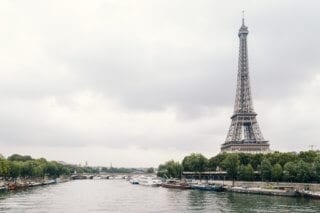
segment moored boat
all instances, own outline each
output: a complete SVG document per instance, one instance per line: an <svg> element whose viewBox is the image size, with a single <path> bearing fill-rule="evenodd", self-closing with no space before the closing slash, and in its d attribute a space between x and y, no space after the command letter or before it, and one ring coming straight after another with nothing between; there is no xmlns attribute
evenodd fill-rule
<svg viewBox="0 0 320 213"><path fill-rule="evenodd" d="M32 181L30 182L29 183L29 187L34 187L44 185L40 182L36 182Z"/></svg>
<svg viewBox="0 0 320 213"><path fill-rule="evenodd" d="M56 180L47 180L43 182L42 185L46 185L55 184L57 183Z"/></svg>
<svg viewBox="0 0 320 213"><path fill-rule="evenodd" d="M169 188L184 189L190 189L191 187L188 183L175 180L170 180L166 181L167 182L161 184L162 187Z"/></svg>
<svg viewBox="0 0 320 213"><path fill-rule="evenodd" d="M157 178L152 178L152 182L151 186L158 187L162 185L162 180Z"/></svg>
<svg viewBox="0 0 320 213"><path fill-rule="evenodd" d="M149 186L161 186L162 182L161 179L155 178L157 177L147 176L142 176L138 178L138 181L140 185Z"/></svg>
<svg viewBox="0 0 320 213"><path fill-rule="evenodd" d="M139 183L138 179L134 178L132 178L128 181L132 184L139 184Z"/></svg>
<svg viewBox="0 0 320 213"><path fill-rule="evenodd" d="M223 191L223 187L222 185L214 184L193 184L192 186L191 184L191 189L203 190L208 191Z"/></svg>
<svg viewBox="0 0 320 213"><path fill-rule="evenodd" d="M4 186L0 186L0 192L2 192L8 190L8 188Z"/></svg>

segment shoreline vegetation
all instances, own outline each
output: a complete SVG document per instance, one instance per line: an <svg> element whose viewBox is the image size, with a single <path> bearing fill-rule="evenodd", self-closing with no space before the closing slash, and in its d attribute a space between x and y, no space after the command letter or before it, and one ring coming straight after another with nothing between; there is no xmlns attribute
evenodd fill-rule
<svg viewBox="0 0 320 213"><path fill-rule="evenodd" d="M44 158L34 159L30 156L26 155L13 154L7 158L0 156L0 191L15 190L24 189L32 187L47 185L68 181L71 173L76 171L82 169L77 166L71 165L66 164L62 162L52 161L48 161Z"/></svg>
<svg viewBox="0 0 320 213"><path fill-rule="evenodd" d="M203 155L199 153L193 153L183 158L182 162L171 160L159 165L157 172L157 176L168 179L173 178L180 179L181 182L190 181L195 181L201 183L207 183L222 184L225 191L236 193L240 193L270 195L296 197L303 197L320 199L320 151L306 151L297 153L293 152L276 152L264 154L234 153L221 153L208 159Z"/></svg>
<svg viewBox="0 0 320 213"><path fill-rule="evenodd" d="M0 191L16 190L70 181L75 179L74 176L101 177L100 174L129 174L128 177L137 174L154 174L167 180L167 181L180 179L179 183L187 183L187 181L194 181L198 184L208 185L208 180L212 184L217 184L224 187L222 188L229 192L299 197L320 198L320 151L308 151L297 153L283 153L277 152L265 154L227 153L221 153L213 157L208 159L200 153L193 153L187 156L180 162L171 160L163 164L160 164L156 172L151 168L145 169L94 167L74 165L67 164L63 162L53 161L48 161L44 158L34 159L30 156L24 156L16 154L12 155L7 158L0 156Z"/></svg>
<svg viewBox="0 0 320 213"><path fill-rule="evenodd" d="M209 172L226 173L225 177L227 180L240 181L289 182L306 183L320 183L320 151L303 151L299 153L291 152L276 152L264 154L234 153L221 153L208 159L203 155L199 153L193 153L184 157L181 163L177 161L171 160L159 165L157 172L158 177L171 178L183 178L183 173L192 172L201 175L202 173ZM197 179L202 177L195 176Z"/></svg>
<svg viewBox="0 0 320 213"><path fill-rule="evenodd" d="M132 168L96 167L73 165L64 162L54 161L48 161L44 158L35 159L28 155L14 154L5 159L1 154L0 157L0 191L14 190L25 189L31 187L47 185L51 184L64 182L72 180L72 175L79 174L88 174L111 173L117 174L118 173L124 173L145 172L139 169ZM149 168L144 171L147 173L154 172L153 168Z"/></svg>
<svg viewBox="0 0 320 213"><path fill-rule="evenodd" d="M276 152L264 154L234 153L221 153L208 159L203 155L199 153L193 153L183 158L182 162L171 160L159 165L157 175L164 178L176 178L184 181L187 179L194 179L200 182L212 182L222 184L225 190L231 192L270 195L304 197L315 198L320 199L320 151L307 151L298 153L292 152Z"/></svg>

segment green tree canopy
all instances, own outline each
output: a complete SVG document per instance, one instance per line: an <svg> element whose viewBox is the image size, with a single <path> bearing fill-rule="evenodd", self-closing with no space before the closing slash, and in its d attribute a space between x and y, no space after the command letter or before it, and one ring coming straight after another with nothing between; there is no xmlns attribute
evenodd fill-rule
<svg viewBox="0 0 320 213"><path fill-rule="evenodd" d="M240 162L239 163L238 155L236 154L229 154L223 162L223 164L229 176L232 177L233 181L234 183L234 181L237 176Z"/></svg>
<svg viewBox="0 0 320 213"><path fill-rule="evenodd" d="M182 169L182 165L180 163L173 160L169 160L171 161L168 161L164 164L159 165L158 170L158 171L157 175L161 177L170 178L181 178Z"/></svg>
<svg viewBox="0 0 320 213"><path fill-rule="evenodd" d="M253 167L252 168L251 164L245 165L242 164L239 168L239 177L241 180L250 181L254 180L255 177Z"/></svg>
<svg viewBox="0 0 320 213"><path fill-rule="evenodd" d="M240 165L246 165L250 164L251 166L250 162L252 158L252 154L246 153L238 153L238 156Z"/></svg>
<svg viewBox="0 0 320 213"><path fill-rule="evenodd" d="M254 170L258 170L258 168L261 164L261 162L264 156L262 155L264 154L259 153L257 154L255 154L251 156L250 163L252 166Z"/></svg>
<svg viewBox="0 0 320 213"><path fill-rule="evenodd" d="M313 176L312 173L312 169L311 164L306 162L302 160L300 160L297 164L296 170L297 168L296 174L296 178L294 179L298 182L307 182L311 181Z"/></svg>
<svg viewBox="0 0 320 213"><path fill-rule="evenodd" d="M287 162L284 166L283 171L283 179L286 181L295 181L297 174L297 167L295 163L291 162Z"/></svg>
<svg viewBox="0 0 320 213"><path fill-rule="evenodd" d="M320 155L319 155L315 158L313 166L314 167L315 177L316 182L318 182L319 184L320 180Z"/></svg>
<svg viewBox="0 0 320 213"><path fill-rule="evenodd" d="M21 174L21 162L13 161L8 161L9 165L9 176L15 179L19 177Z"/></svg>
<svg viewBox="0 0 320 213"><path fill-rule="evenodd" d="M7 160L3 158L0 158L0 176L5 177L7 177L9 174L9 164Z"/></svg>
<svg viewBox="0 0 320 213"><path fill-rule="evenodd" d="M214 171L219 168L220 169L224 169L223 167L223 163L222 163L227 156L229 154L225 153L219 153L219 154L215 156L210 158L208 161L208 166L209 170Z"/></svg>
<svg viewBox="0 0 320 213"><path fill-rule="evenodd" d="M208 159L201 154L197 153L193 153L190 155L185 157L182 162L182 165L185 171L200 172L201 172L205 171L208 165Z"/></svg>
<svg viewBox="0 0 320 213"><path fill-rule="evenodd" d="M317 157L317 153L314 151L301 151L298 156L299 159L307 163L311 163L314 162L315 158Z"/></svg>
<svg viewBox="0 0 320 213"><path fill-rule="evenodd" d="M268 180L267 181L271 180L272 174L272 170L273 168L270 162L267 158L264 158L261 163L260 171L262 180L264 181Z"/></svg>
<svg viewBox="0 0 320 213"><path fill-rule="evenodd" d="M275 181L280 181L282 178L283 173L282 168L282 166L278 163L277 163L273 166L272 171L272 180Z"/></svg>
<svg viewBox="0 0 320 213"><path fill-rule="evenodd" d="M10 161L25 161L34 160L30 157L32 156L26 155L22 156L24 155L14 154L8 157L9 162Z"/></svg>

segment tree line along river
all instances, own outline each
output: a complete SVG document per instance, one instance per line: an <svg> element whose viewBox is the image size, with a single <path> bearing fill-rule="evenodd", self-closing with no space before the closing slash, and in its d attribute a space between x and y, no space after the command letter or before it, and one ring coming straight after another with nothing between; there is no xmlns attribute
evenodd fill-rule
<svg viewBox="0 0 320 213"><path fill-rule="evenodd" d="M241 194L225 192L217 192L190 190L169 189L160 187L152 187L133 185L124 180L79 180L29 189L21 191L0 193L0 212L320 212L320 201L302 198L298 198L258 195Z"/></svg>

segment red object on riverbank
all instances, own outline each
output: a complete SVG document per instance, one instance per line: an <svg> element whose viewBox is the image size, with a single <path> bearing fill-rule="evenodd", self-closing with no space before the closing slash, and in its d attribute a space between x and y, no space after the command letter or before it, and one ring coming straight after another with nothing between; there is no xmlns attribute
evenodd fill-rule
<svg viewBox="0 0 320 213"><path fill-rule="evenodd" d="M7 187L9 191L10 190L13 190L24 189L29 187L29 184L25 183L9 182Z"/></svg>

